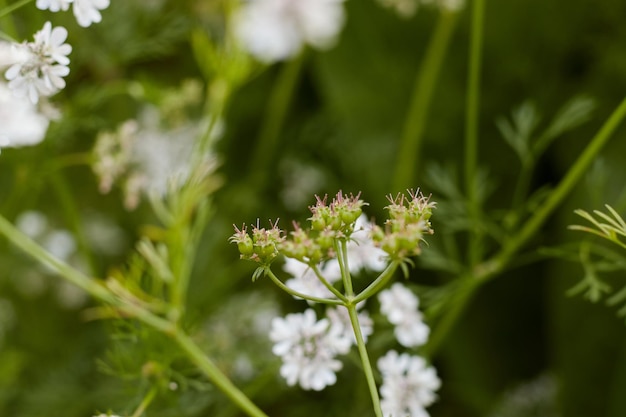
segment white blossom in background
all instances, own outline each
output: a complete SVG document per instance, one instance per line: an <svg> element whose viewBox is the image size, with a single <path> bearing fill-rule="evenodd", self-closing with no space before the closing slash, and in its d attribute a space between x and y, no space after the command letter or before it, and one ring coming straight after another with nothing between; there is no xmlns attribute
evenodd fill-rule
<svg viewBox="0 0 626 417"><path fill-rule="evenodd" d="M262 61L268 63L287 59L299 53L304 44L322 49L331 47L335 42L345 20L342 0L247 0L240 8L235 18L235 31L242 44L253 56Z"/></svg>
<svg viewBox="0 0 626 417"><path fill-rule="evenodd" d="M51 96L66 86L63 77L68 75L70 71L68 65L70 61L68 57L72 49L70 45L65 43L68 34L66 29L60 26L53 28L50 22L45 22L43 29L34 34L34 42L27 42L20 44L14 44L14 48L18 49L17 55L21 57L19 61L10 66L5 73L5 77L9 81L8 86L17 97L28 97L34 105L38 102L40 96Z"/></svg>
<svg viewBox="0 0 626 417"><path fill-rule="evenodd" d="M191 173L190 168L196 139L206 126L202 123L188 122L171 129L164 129L159 126L160 116L156 109L148 108L142 114L139 121L128 121L121 125L116 132L103 132L98 136L94 150L94 160L93 169L100 182L99 186L102 193L108 193L115 182L121 185L124 191L126 209L132 210L137 207L143 195L157 194L164 195L168 192L168 188L171 184L180 185L186 181ZM222 131L218 125L213 135L218 138Z"/></svg>
<svg viewBox="0 0 626 417"><path fill-rule="evenodd" d="M73 11L79 25L83 27L87 27L94 23L99 23L102 19L100 11L108 8L110 4L110 0L74 0Z"/></svg>
<svg viewBox="0 0 626 417"><path fill-rule="evenodd" d="M73 0L37 0L36 7L42 10L49 10L53 12L64 11L68 10Z"/></svg>
<svg viewBox="0 0 626 417"><path fill-rule="evenodd" d="M441 382L434 368L428 365L423 358L406 354L399 354L395 351L389 351L386 355L380 358L377 363L383 380L380 390L381 398L381 407L385 417L430 417L425 408L432 404L436 399L435 391L440 388Z"/></svg>
<svg viewBox="0 0 626 417"><path fill-rule="evenodd" d="M98 23L103 19L100 11L108 8L110 4L110 0L37 0L36 7L42 10L49 10L53 12L63 11L67 11L72 3L73 5L73 12L79 25L83 27L87 27L94 23Z"/></svg>
<svg viewBox="0 0 626 417"><path fill-rule="evenodd" d="M41 142L45 137L50 122L49 118L40 113L35 105L28 99L24 97L15 97L6 84L0 81L0 149L4 147L18 147L35 145Z"/></svg>
<svg viewBox="0 0 626 417"><path fill-rule="evenodd" d="M336 298L330 291L318 278L313 270L306 264L292 258L286 258L283 270L293 276L285 282L285 285L293 290L301 293L307 295L320 298ZM336 274L327 277L324 268L322 268L321 274L332 284L338 280Z"/></svg>
<svg viewBox="0 0 626 417"><path fill-rule="evenodd" d="M394 334L399 343L406 347L415 347L423 345L428 339L430 330L423 320L422 314L418 310L419 301L416 295L403 285L399 283L395 283L388 289L380 292L378 296L381 311L394 326Z"/></svg>
<svg viewBox="0 0 626 417"><path fill-rule="evenodd" d="M56 258L82 271L88 270L85 259L79 255L77 244L72 234L67 230L54 227L43 213L32 210L21 213L16 219L15 224L18 229L35 241ZM16 289L25 296L32 297L40 296L48 287L53 290L59 305L66 309L76 309L84 306L88 299L87 293L74 285L62 280L49 280L48 275L54 271L46 266L36 266L19 272L19 279L15 283Z"/></svg>
<svg viewBox="0 0 626 417"><path fill-rule="evenodd" d="M342 326L333 325L330 320L324 318L318 321L315 312L311 309L307 309L303 314L288 314L285 318L277 317L272 320L270 334L270 339L275 343L272 350L274 354L280 357L283 363L280 369L280 373L290 387L298 383L304 390L314 390L319 391L336 382L336 372L342 368L342 363L335 358L339 354L344 354L349 351L351 343L345 336Z"/></svg>

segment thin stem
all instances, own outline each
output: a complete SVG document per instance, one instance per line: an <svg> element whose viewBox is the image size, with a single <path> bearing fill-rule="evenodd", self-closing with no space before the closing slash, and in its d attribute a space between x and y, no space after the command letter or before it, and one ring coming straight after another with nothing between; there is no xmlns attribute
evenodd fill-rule
<svg viewBox="0 0 626 417"><path fill-rule="evenodd" d="M466 104L465 147L465 169L466 191L468 199L468 212L477 224L480 211L476 186L478 151L478 140L480 97L480 77L482 56L483 36L484 0L473 0L468 75L468 92ZM474 228L469 245L469 263L473 266L477 264L482 255L482 231L478 228Z"/></svg>
<svg viewBox="0 0 626 417"><path fill-rule="evenodd" d="M468 92L466 104L465 147L465 168L466 190L471 201L475 201L474 188L474 180L476 176L478 148L478 125L480 101L480 78L482 55L484 6L485 0L473 0L470 45L470 52L468 74Z"/></svg>
<svg viewBox="0 0 626 417"><path fill-rule="evenodd" d="M413 187L413 181L416 174L419 170L423 135L428 117L433 94L456 22L457 14L444 9L441 13L434 33L428 46L425 57L416 76L410 107L406 116L398 154L398 160L394 177L393 190L400 190Z"/></svg>
<svg viewBox="0 0 626 417"><path fill-rule="evenodd" d="M191 360L211 381L216 387L220 390L236 405L245 413L251 417L268 417L265 413L231 382L225 374L211 361L191 338L179 329L173 336L179 346L187 355Z"/></svg>
<svg viewBox="0 0 626 417"><path fill-rule="evenodd" d="M153 400L158 392L158 387L154 385L146 395L139 406L131 416L132 417L139 417L142 415Z"/></svg>
<svg viewBox="0 0 626 417"><path fill-rule="evenodd" d="M354 298L353 302L357 304L362 301L371 297L381 290L393 276L399 265L398 261L392 261L382 273L366 288Z"/></svg>
<svg viewBox="0 0 626 417"><path fill-rule="evenodd" d="M108 288L54 257L13 226L10 222L0 215L0 233L6 236L12 243L43 264L49 267L61 276L89 293L96 298L114 306L125 316L133 317L163 333L172 336L178 344L191 360L195 364L203 371L212 382L242 410L252 417L268 417L224 375L191 339L171 322L153 314L142 307L115 296Z"/></svg>
<svg viewBox="0 0 626 417"><path fill-rule="evenodd" d="M267 268L266 270L267 274L274 283L281 289L291 295L295 297L319 303L333 305L343 305L348 300L342 295L340 300L336 300L317 297L312 296L301 293L290 288L280 281L271 270L272 269Z"/></svg>
<svg viewBox="0 0 626 417"><path fill-rule="evenodd" d="M75 236L77 241L79 250L82 256L86 259L90 269L91 274L96 274L98 270L97 264L89 249L78 209L67 182L59 170L51 173L50 180L59 200L60 204L63 209L64 216Z"/></svg>
<svg viewBox="0 0 626 417"><path fill-rule="evenodd" d="M488 260L474 267L471 275L459 278L466 281L467 286L454 300L451 307L435 329L426 350L429 357L433 356L462 313L476 291L482 284L500 274L510 263L513 256L521 247L527 243L552 213L565 198L588 169L591 164L618 126L626 116L626 97L593 138L563 179L544 203L524 225L516 236L503 247L501 251Z"/></svg>
<svg viewBox="0 0 626 417"><path fill-rule="evenodd" d="M378 391L365 344L358 319L358 314L355 303L346 306L354 332L361 361L369 389L374 411L377 417L383 417Z"/></svg>
<svg viewBox="0 0 626 417"><path fill-rule="evenodd" d="M311 268L313 270L317 277L324 286L336 296L344 301L346 301L346 300L343 294L338 290L327 280L323 276L319 270L316 265L312 265Z"/></svg>
<svg viewBox="0 0 626 417"><path fill-rule="evenodd" d="M335 249L337 253L337 259L339 264L343 282L345 291L346 297L350 298L354 295L348 260L347 253L347 242L344 240L338 241L340 242L335 241Z"/></svg>
<svg viewBox="0 0 626 417"><path fill-rule="evenodd" d="M263 123L256 141L255 149L252 155L250 175L254 176L258 184L262 186L266 181L268 174L268 170L273 159L280 133L284 124L285 119L305 59L306 51L296 58L284 64L279 74L269 99L263 119Z"/></svg>
<svg viewBox="0 0 626 417"><path fill-rule="evenodd" d="M626 97L620 104L593 138L557 187L524 225L521 230L494 258L503 264L509 261L510 257L534 235L547 218L566 197L584 174L585 174L598 154L610 138L615 130L626 116Z"/></svg>
<svg viewBox="0 0 626 417"><path fill-rule="evenodd" d="M0 12L0 18L6 16L16 10L32 2L34 0L22 0L3 8Z"/></svg>

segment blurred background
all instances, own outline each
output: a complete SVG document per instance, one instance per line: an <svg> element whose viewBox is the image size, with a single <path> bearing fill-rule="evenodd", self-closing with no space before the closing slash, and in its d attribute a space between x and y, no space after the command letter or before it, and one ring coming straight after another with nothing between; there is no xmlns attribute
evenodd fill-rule
<svg viewBox="0 0 626 417"><path fill-rule="evenodd" d="M239 260L236 248L227 241L233 225L280 217L284 229L294 220L305 221L316 193L362 192L368 216L383 219L386 195L399 192L391 185L401 135L417 71L440 14L435 8L421 7L413 17L403 19L373 0L345 2L347 19L336 46L328 51L306 51L275 151L268 153L259 173L254 151L272 91L287 63L260 68L234 92L223 120L223 134L215 146L224 183L213 199L213 216L205 233L191 284L189 324L207 352L270 416L370 416L368 395L355 354L346 358L336 385L318 393L287 387L278 375L279 361L272 354L266 331L270 317L305 308L265 280L250 282L255 265ZM35 227L41 242L73 263L102 277L124 263L144 225L156 222L146 201L128 211L121 188L103 195L88 160L99 132L116 130L124 120L142 118L148 103L175 126L179 109L188 124L200 116L207 80L190 41L195 30L215 34L220 25L219 8L213 0L114 0L99 24L82 30L70 14L42 12L30 5L0 19L0 29L11 23L26 40L48 20L67 27L73 50L67 88L51 100L63 117L51 124L44 142L37 146L3 150L0 159L0 213L11 221ZM565 294L585 276L581 264L546 255L546 249L575 244L585 236L566 227L578 222L573 209L601 209L606 202L624 214L626 128L620 128L604 150L600 161L526 249L534 262L524 262L484 285L469 304L433 359L443 383L438 402L428 410L433 417L621 417L626 415L626 326L616 307ZM129 324L88 319L93 301L0 239L0 416L88 416L101 412L131 413L150 385L149 363L165 367L173 384L157 397L147 416L231 416L240 415L157 334L125 330ZM557 140L539 161L531 189L556 185L626 92L626 3L621 0L486 0L478 160L494 187L485 204L495 218L510 205L513 184L519 175L520 161L499 132L495 122L528 100L535 106L544 126L570 98L584 94L597 105L588 121ZM450 175L461 179L470 17L468 6L459 16L438 80L424 134L422 161L413 183L439 201L426 176L430 164L439 164ZM407 282L416 289L436 287L455 277L419 264ZM601 274L614 291L624 285L624 269ZM438 229L446 227L434 212L432 245L437 247ZM373 356L384 353L373 341Z"/></svg>

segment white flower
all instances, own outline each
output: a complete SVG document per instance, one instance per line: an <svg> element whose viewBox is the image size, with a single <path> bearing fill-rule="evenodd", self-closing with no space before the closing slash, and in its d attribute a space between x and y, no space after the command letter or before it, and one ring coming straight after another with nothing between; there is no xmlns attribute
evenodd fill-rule
<svg viewBox="0 0 626 417"><path fill-rule="evenodd" d="M69 9L69 7L73 0L37 0L36 7L42 10L49 10L53 12L57 12L61 10L65 11Z"/></svg>
<svg viewBox="0 0 626 417"><path fill-rule="evenodd" d="M345 21L342 0L249 0L240 10L235 20L236 33L249 52L260 60L268 63L286 59L297 54L305 43L318 48L327 48L333 44Z"/></svg>
<svg viewBox="0 0 626 417"><path fill-rule="evenodd" d="M94 23L99 23L102 19L100 11L108 8L110 4L110 0L74 0L73 11L79 25L83 27L87 27Z"/></svg>
<svg viewBox="0 0 626 417"><path fill-rule="evenodd" d="M344 337L342 326L335 326L327 319L317 320L315 312L308 308L303 314L290 314L283 318L277 317L272 320L270 334L270 338L275 344L272 350L274 354L281 357L283 364L280 369L281 376L285 378L288 385L292 386L297 383L304 389L318 391L336 382L336 372L342 368L342 363L334 357L338 354L346 354L350 347L350 341Z"/></svg>
<svg viewBox="0 0 626 417"><path fill-rule="evenodd" d="M38 112L36 106L31 101L24 97L15 97L6 84L0 81L0 148L5 147L12 147L31 146L39 143L44 139L49 123L49 118Z"/></svg>
<svg viewBox="0 0 626 417"><path fill-rule="evenodd" d="M435 391L440 388L441 382L434 368L429 366L423 358L409 355L405 353L400 355L396 351L391 351L378 360L378 367L383 378L383 382L380 388L382 410L385 417L428 417L429 415L425 409L436 400Z"/></svg>
<svg viewBox="0 0 626 417"><path fill-rule="evenodd" d="M399 343L406 347L414 347L422 345L427 341L430 331L428 327L423 321L422 316L418 309L419 300L414 293L400 283L395 283L391 288L380 292L378 296L381 311L394 326L394 333Z"/></svg>
<svg viewBox="0 0 626 417"><path fill-rule="evenodd" d="M67 56L72 50L70 45L64 43L67 37L67 30L62 27L52 27L50 22L46 22L43 28L34 35L34 42L24 43L20 45L15 43L14 47L20 50L19 54L21 59L6 70L5 76L9 81L9 87L17 97L27 97L36 105L40 96L49 96L66 86L63 78L69 74L69 70L67 66L70 62Z"/></svg>

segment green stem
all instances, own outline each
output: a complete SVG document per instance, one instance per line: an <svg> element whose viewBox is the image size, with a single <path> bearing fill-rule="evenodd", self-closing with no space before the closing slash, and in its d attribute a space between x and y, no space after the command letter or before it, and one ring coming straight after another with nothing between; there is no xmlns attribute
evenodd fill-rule
<svg viewBox="0 0 626 417"><path fill-rule="evenodd" d="M470 45L470 52L468 72L468 92L466 104L465 145L465 170L466 190L471 202L475 200L474 181L476 176L478 148L478 128L480 93L480 78L482 55L484 6L485 0L473 0Z"/></svg>
<svg viewBox="0 0 626 417"><path fill-rule="evenodd" d="M338 242L335 240L335 250L337 254L337 259L339 264L343 282L346 297L350 298L354 296L352 282L350 273L347 252L347 244L346 240L342 240Z"/></svg>
<svg viewBox="0 0 626 417"><path fill-rule="evenodd" d="M392 261L387 267L372 283L354 298L353 302L356 304L371 297L381 290L393 276L399 264L397 261Z"/></svg>
<svg viewBox="0 0 626 417"><path fill-rule="evenodd" d="M1 18L8 15L14 11L32 2L34 0L22 0L3 8L0 12L0 18Z"/></svg>
<svg viewBox="0 0 626 417"><path fill-rule="evenodd" d="M52 171L50 178L51 184L56 193L59 200L60 204L63 209L64 216L77 240L79 252L87 262L89 266L91 274L95 275L98 271L98 267L96 262L90 251L84 231L80 214L67 182L60 171Z"/></svg>
<svg viewBox="0 0 626 417"><path fill-rule="evenodd" d="M317 277L327 289L337 297L343 301L347 301L347 300L342 293L335 288L332 284L325 279L319 270L316 265L312 265L311 268L313 270Z"/></svg>
<svg viewBox="0 0 626 417"><path fill-rule="evenodd" d="M455 25L458 13L442 10L434 33L428 46L425 57L417 74L410 106L405 121L398 154L398 160L394 176L393 190L397 190L411 188L416 174L419 170L421 155L422 140L429 112L433 94Z"/></svg>
<svg viewBox="0 0 626 417"><path fill-rule="evenodd" d="M236 405L245 413L251 417L267 417L267 415L259 408L223 374L217 366L211 361L191 338L182 331L179 330L174 333L174 339L182 350L186 353L191 360L211 381L216 387L220 390Z"/></svg>
<svg viewBox="0 0 626 417"><path fill-rule="evenodd" d="M590 166L598 154L605 145L619 125L626 116L626 97L620 104L593 138L556 188L547 199L533 215L524 225L514 239L504 246L504 248L493 258L502 264L507 263L512 255L532 237L546 220L547 218L566 197L581 178L588 170Z"/></svg>
<svg viewBox="0 0 626 417"><path fill-rule="evenodd" d="M459 278L465 280L467 285L453 301L451 307L435 329L426 350L429 357L433 356L462 313L476 291L482 284L501 273L510 262L513 256L538 230L552 213L571 191L576 184L587 171L593 161L622 121L626 116L626 97L616 109L590 142L563 179L545 202L522 227L517 235L503 247L501 251L489 260L475 266L471 275Z"/></svg>
<svg viewBox="0 0 626 417"><path fill-rule="evenodd" d="M219 389L247 414L252 417L268 417L223 374L191 339L171 322L153 314L141 307L116 296L107 288L98 281L94 280L54 257L13 226L10 222L0 215L0 234L4 235L19 248L43 264L49 267L61 276L84 290L96 298L115 307L123 314L137 319L165 334L172 336L181 348L189 357L207 376Z"/></svg>
<svg viewBox="0 0 626 417"><path fill-rule="evenodd" d="M483 25L485 0L473 0L469 59L468 74L468 91L466 105L465 144L465 168L466 192L468 200L468 211L475 224L479 224L478 219L480 211L476 185L477 173L479 116L480 102L480 80L483 40ZM477 264L482 256L482 246L481 242L483 233L479 228L475 228L470 239L469 248L469 263L473 266Z"/></svg>
<svg viewBox="0 0 626 417"><path fill-rule="evenodd" d="M281 289L291 295L295 297L319 303L333 305L343 305L348 300L342 295L342 300L337 300L321 298L308 295L301 293L290 288L280 281L271 270L272 269L267 268L266 270L267 274L274 283Z"/></svg>
<svg viewBox="0 0 626 417"><path fill-rule="evenodd" d="M346 306L354 332L361 361L368 385L374 410L377 417L383 417L378 394L378 390L376 384L371 365L363 337L358 319L358 314L355 303Z"/></svg>
<svg viewBox="0 0 626 417"><path fill-rule="evenodd" d="M252 155L250 175L254 177L257 184L264 185L267 179L268 174L268 168L271 166L281 130L284 124L285 118L295 90L303 64L307 52L303 52L296 58L284 64L279 75L269 99L263 119L263 123L256 141L255 149Z"/></svg>
<svg viewBox="0 0 626 417"><path fill-rule="evenodd" d="M139 406L131 416L132 417L140 417L145 411L150 404L154 399L158 391L158 388L154 385L146 395Z"/></svg>

